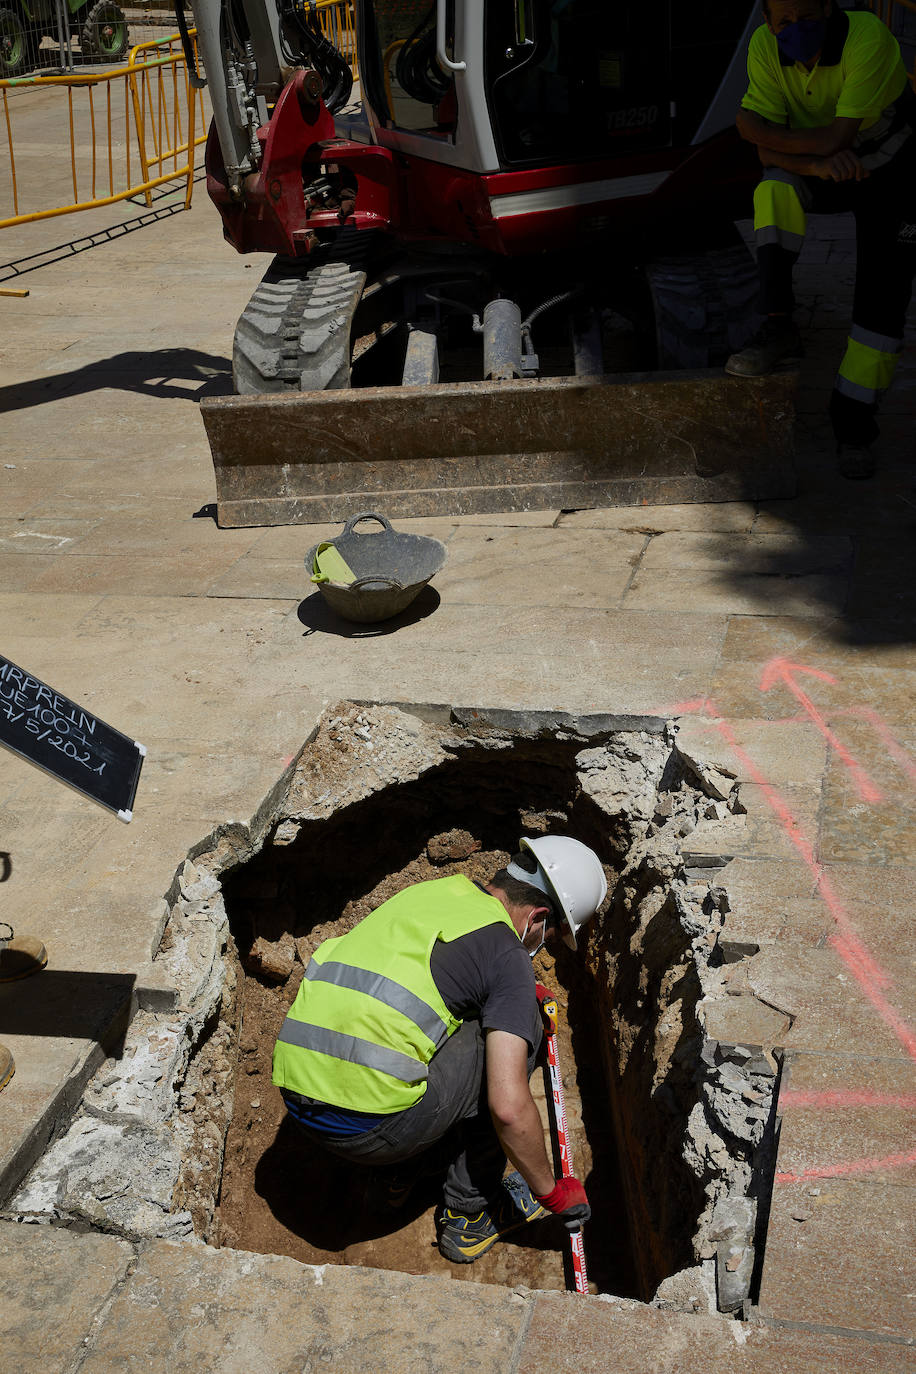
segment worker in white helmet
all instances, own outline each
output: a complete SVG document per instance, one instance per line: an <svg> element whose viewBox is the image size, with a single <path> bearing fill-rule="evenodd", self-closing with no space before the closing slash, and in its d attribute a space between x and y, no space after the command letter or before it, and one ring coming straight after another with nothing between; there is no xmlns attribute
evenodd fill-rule
<svg viewBox="0 0 916 1374"><path fill-rule="evenodd" d="M437 1166L445 1175L439 1249L452 1262L472 1263L506 1233L553 1212L573 1230L591 1215L585 1190L577 1178L556 1178L546 1151L540 1115L528 1086L542 1034L531 958L554 933L575 950L578 933L603 902L608 888L599 859L589 847L565 835L520 840L520 852L485 885L459 875L413 885L386 902L345 936L325 941L314 954L275 1047L273 1077L297 1126L312 1140L338 1156L362 1165L387 1166L412 1161L402 1180L389 1173L388 1202L405 1201L411 1184ZM507 1157L515 1168L504 1177Z"/></svg>

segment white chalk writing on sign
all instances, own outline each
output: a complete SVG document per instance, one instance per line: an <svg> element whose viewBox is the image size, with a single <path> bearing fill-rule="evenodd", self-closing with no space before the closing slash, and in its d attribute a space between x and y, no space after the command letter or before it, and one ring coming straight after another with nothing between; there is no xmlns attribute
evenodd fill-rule
<svg viewBox="0 0 916 1374"><path fill-rule="evenodd" d="M97 721L71 702L9 662L0 660L0 708L10 724L23 723L24 730L82 764L100 776L105 770L106 760L99 763L94 758L88 737L95 734Z"/></svg>
<svg viewBox="0 0 916 1374"><path fill-rule="evenodd" d="M145 749L56 690L8 660L0 656L0 742L33 763L117 813L122 820L129 820Z"/></svg>

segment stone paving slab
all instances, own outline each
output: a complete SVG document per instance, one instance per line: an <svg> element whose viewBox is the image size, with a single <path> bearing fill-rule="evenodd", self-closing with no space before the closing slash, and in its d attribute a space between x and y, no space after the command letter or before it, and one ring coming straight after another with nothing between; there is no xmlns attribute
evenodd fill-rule
<svg viewBox="0 0 916 1374"><path fill-rule="evenodd" d="M436 589L453 604L479 604L483 598L491 606L536 606L548 608L618 607L646 542L644 536L622 532L572 532L526 528L522 530L459 529L448 545L448 560L435 581Z"/></svg>
<svg viewBox="0 0 916 1374"><path fill-rule="evenodd" d="M448 1374L471 1369L502 1374L576 1374L594 1368L628 1374L684 1369L731 1374L829 1374L846 1367L868 1374L895 1374L912 1368L913 1346L902 1341L832 1331L824 1324L750 1323L647 1309L631 1302L529 1292L362 1269L306 1266L289 1259L157 1242L135 1246L109 1236L83 1236L50 1227L0 1225L0 1332L5 1356L20 1374L108 1374L112 1369L164 1374L331 1368L343 1374L373 1372Z"/></svg>
<svg viewBox="0 0 916 1374"><path fill-rule="evenodd" d="M667 531L688 531L747 532L756 527L760 518L758 509L754 504L746 502L720 502L709 504L650 506L571 511L562 513L558 522L560 529L618 529L657 534Z"/></svg>
<svg viewBox="0 0 916 1374"><path fill-rule="evenodd" d="M871 1052L901 1057L905 1052L893 1024L860 985L855 975L856 968L843 961L835 949L792 949L790 959L771 946L765 946L747 962L746 975L749 988L765 1003L790 1013L794 1018L784 1043L791 1048L840 1052L849 1045L866 1046ZM903 999L895 1010L905 1018L908 1008Z"/></svg>
<svg viewBox="0 0 916 1374"><path fill-rule="evenodd" d="M777 1171L797 1176L812 1175L826 1165L839 1177L858 1178L875 1186L916 1188L916 1155L912 1141L912 1123L916 1102L916 1068L909 1060L884 1058L868 1054L868 1046L862 1044L858 1054L832 1055L791 1050L786 1056L778 1101L782 1120Z"/></svg>
<svg viewBox="0 0 916 1374"><path fill-rule="evenodd" d="M83 1374L110 1374L111 1369L160 1371L176 1374L230 1374L250 1370L332 1369L354 1374L375 1374L382 1368L394 1374L413 1374L418 1368L431 1371L478 1370L485 1374L503 1374L515 1365L514 1353L528 1312L525 1299L505 1289L361 1269L328 1266L313 1268L288 1259L159 1243L142 1248L134 1274L113 1303L83 1365Z"/></svg>
<svg viewBox="0 0 916 1374"><path fill-rule="evenodd" d="M914 1351L908 1345L872 1342L825 1330L724 1323L708 1317L687 1318L673 1313L639 1310L619 1301L604 1305L593 1301L583 1305L574 1298L543 1294L539 1295L518 1367L519 1374L576 1374L586 1370L607 1370L617 1374L665 1374L669 1371L714 1371L718 1374L832 1374L841 1369L854 1369L862 1374L900 1374L913 1368Z"/></svg>
<svg viewBox="0 0 916 1374"><path fill-rule="evenodd" d="M35 1227L22 1227L0 1224L0 1343L7 1369L22 1374L62 1374L72 1368L76 1357L117 1287L124 1281L135 1258L134 1247L111 1236L74 1234Z"/></svg>
<svg viewBox="0 0 916 1374"><path fill-rule="evenodd" d="M842 1178L799 1182L776 1182L770 1214L766 1263L760 1295L760 1310L765 1317L916 1338L916 1313L913 1296L916 1214L914 1188L884 1179L873 1182Z"/></svg>

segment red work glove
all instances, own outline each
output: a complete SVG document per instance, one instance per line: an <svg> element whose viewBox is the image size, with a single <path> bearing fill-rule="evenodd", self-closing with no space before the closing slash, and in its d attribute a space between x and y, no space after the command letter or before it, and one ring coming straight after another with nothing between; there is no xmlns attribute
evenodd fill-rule
<svg viewBox="0 0 916 1374"><path fill-rule="evenodd" d="M567 1230L571 1232L578 1230L592 1216L585 1189L579 1180L574 1177L564 1177L556 1181L553 1191L545 1195L536 1195L538 1201L551 1212L561 1217Z"/></svg>
<svg viewBox="0 0 916 1374"><path fill-rule="evenodd" d="M554 997L552 991L539 981L536 981L535 987L537 1000L539 1004Z"/></svg>

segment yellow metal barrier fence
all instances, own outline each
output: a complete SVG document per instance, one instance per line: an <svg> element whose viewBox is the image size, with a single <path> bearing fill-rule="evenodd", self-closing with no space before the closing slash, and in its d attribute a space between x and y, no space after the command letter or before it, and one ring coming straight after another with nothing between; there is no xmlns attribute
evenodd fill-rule
<svg viewBox="0 0 916 1374"><path fill-rule="evenodd" d="M336 46L356 74L358 70L357 37L354 7L349 0L317 0L316 8L320 26L323 36Z"/></svg>
<svg viewBox="0 0 916 1374"><path fill-rule="evenodd" d="M0 81L6 130L8 180L0 179L0 228L109 205L142 194L150 205L153 189L184 177L186 206L190 206L196 149L207 138L202 93L191 88L178 34L160 40L136 45L126 65L102 73L44 76ZM72 202L31 207L50 198L61 200L60 176L66 176L72 188ZM63 132L69 128L69 148Z"/></svg>
<svg viewBox="0 0 916 1374"><path fill-rule="evenodd" d="M150 206L154 189L184 179L186 208L191 205L196 149L206 141L207 120L202 91L191 88L179 34L133 46L126 65L85 75L73 73L0 80L8 155L0 168L0 229L88 209L96 209L141 195ZM322 32L356 70L356 34L354 12L349 0L318 0L316 8Z"/></svg>

